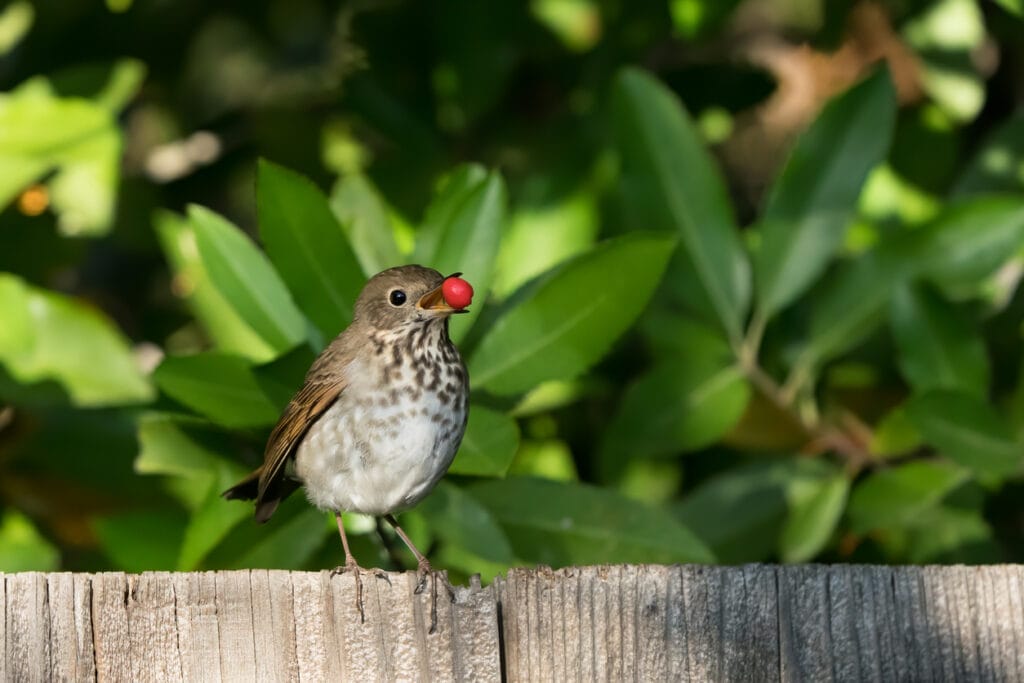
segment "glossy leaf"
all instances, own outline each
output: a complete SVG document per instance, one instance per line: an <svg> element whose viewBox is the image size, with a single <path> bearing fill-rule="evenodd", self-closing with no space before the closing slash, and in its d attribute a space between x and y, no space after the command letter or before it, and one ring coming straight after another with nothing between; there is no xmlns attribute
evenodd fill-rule
<svg viewBox="0 0 1024 683"><path fill-rule="evenodd" d="M452 474L503 477L507 471L519 445L519 431L515 420L499 412L471 403L467 428L457 455L448 471Z"/></svg>
<svg viewBox="0 0 1024 683"><path fill-rule="evenodd" d="M984 342L975 324L935 292L928 288L901 286L894 290L890 310L892 329L899 353L899 366L905 378L918 391L943 388L960 390L978 396L986 396L989 380L989 366Z"/></svg>
<svg viewBox="0 0 1024 683"><path fill-rule="evenodd" d="M0 325L0 363L16 381L27 384L51 380L59 383L74 404L85 407L143 402L153 397L152 388L138 367L128 342L108 318L98 310L64 295L33 287L14 275L0 273L0 314L4 322Z"/></svg>
<svg viewBox="0 0 1024 683"><path fill-rule="evenodd" d="M220 216L202 207L193 205L189 207L188 215L196 236L198 251L211 282L239 315L278 354L290 348L305 338L306 322L278 274L255 244L237 228Z"/></svg>
<svg viewBox="0 0 1024 683"><path fill-rule="evenodd" d="M790 509L779 539L779 553L782 561L789 563L806 562L818 555L833 535L843 513L851 484L843 472L836 472L830 476L810 481L807 486L792 486L790 492Z"/></svg>
<svg viewBox="0 0 1024 683"><path fill-rule="evenodd" d="M435 268L444 275L460 271L475 289L474 303L470 308L470 313L453 318L450 325L452 340L459 341L475 320L490 290L506 213L506 190L500 175L493 171L478 181L479 173L473 166L457 172L440 191L428 211L425 222L417 234L416 262Z"/></svg>
<svg viewBox="0 0 1024 683"><path fill-rule="evenodd" d="M977 473L1001 476L1012 474L1021 467L1024 448L1014 438L1008 425L988 402L981 398L960 392L945 390L934 390L912 399L906 406L907 414L926 441L952 460Z"/></svg>
<svg viewBox="0 0 1024 683"><path fill-rule="evenodd" d="M681 249L723 327L732 339L738 339L750 296L749 265L742 247L724 183L696 128L676 96L649 74L636 69L625 69L618 74L614 83L613 114L617 145L623 158L625 190L635 195L632 205L643 210L645 220L633 227L640 229L657 229L675 232L681 237Z"/></svg>
<svg viewBox="0 0 1024 683"><path fill-rule="evenodd" d="M158 211L154 217L154 225L164 253L173 273L172 289L178 295L186 298L193 313L219 350L236 354L257 362L269 361L276 355L275 350L257 334L238 314L212 283L200 257L193 227L185 218L166 211Z"/></svg>
<svg viewBox="0 0 1024 683"><path fill-rule="evenodd" d="M333 338L351 322L356 299L365 281L365 277L342 228L331 209L327 199L313 183L303 176L262 159L259 164L257 197L259 213L260 234L269 257L297 303L327 339Z"/></svg>
<svg viewBox="0 0 1024 683"><path fill-rule="evenodd" d="M715 442L739 421L750 397L750 389L741 371L729 357L713 358L698 355L688 357L684 356L657 364L626 389L621 405L607 428L602 449L605 457L625 460L632 457L657 457L695 450Z"/></svg>
<svg viewBox="0 0 1024 683"><path fill-rule="evenodd" d="M637 563L712 562L714 557L705 545L685 527L666 513L608 491L586 485L529 478L510 478L502 481L488 481L470 486L467 490L495 516L505 530L517 557L527 561L559 566L621 562Z"/></svg>
<svg viewBox="0 0 1024 683"><path fill-rule="evenodd" d="M230 427L251 427L272 425L278 419L278 410L262 391L254 375L251 365L244 359L235 356L213 352L209 352L188 356L168 356L154 372L154 379L161 390L176 400L217 423Z"/></svg>
<svg viewBox="0 0 1024 683"><path fill-rule="evenodd" d="M644 308L659 280L674 246L673 240L658 236L635 234L608 241L550 273L508 311L487 331L469 360L470 375L475 386L499 394L519 394L545 380L570 378L585 370L602 357L611 345L628 327Z"/></svg>
<svg viewBox="0 0 1024 683"><path fill-rule="evenodd" d="M916 461L873 472L856 486L851 494L848 512L852 530L856 533L863 533L875 529L885 529L899 527L913 521L920 515L937 504L951 491L969 479L970 474L959 466L939 461Z"/></svg>
<svg viewBox="0 0 1024 683"><path fill-rule="evenodd" d="M361 174L355 173L343 176L335 185L330 194L330 206L344 231L367 279L382 270L403 264L396 242L386 203L368 178Z"/></svg>
<svg viewBox="0 0 1024 683"><path fill-rule="evenodd" d="M842 243L846 229L855 213L860 192L869 171L885 158L891 141L896 109L895 92L887 71L883 69L828 103L811 128L800 137L769 196L761 227L761 243L754 260L759 308L769 316L793 301L819 277Z"/></svg>
<svg viewBox="0 0 1024 683"><path fill-rule="evenodd" d="M424 516L438 537L447 543L453 544L479 557L492 562L512 563L515 559L509 542L503 530L496 522L489 511L474 498L452 484L442 481L437 487L416 509Z"/></svg>

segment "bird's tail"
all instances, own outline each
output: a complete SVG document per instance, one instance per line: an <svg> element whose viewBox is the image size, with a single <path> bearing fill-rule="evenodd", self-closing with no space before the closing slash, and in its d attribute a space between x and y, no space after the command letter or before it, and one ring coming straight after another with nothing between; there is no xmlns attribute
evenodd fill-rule
<svg viewBox="0 0 1024 683"><path fill-rule="evenodd" d="M222 498L229 499L253 500L258 497L259 489L259 482L261 474L261 470L257 469L240 482L222 493Z"/></svg>

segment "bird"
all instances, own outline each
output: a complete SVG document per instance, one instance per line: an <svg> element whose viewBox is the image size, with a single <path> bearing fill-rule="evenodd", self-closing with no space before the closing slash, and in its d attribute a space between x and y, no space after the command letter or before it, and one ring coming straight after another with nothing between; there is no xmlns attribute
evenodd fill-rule
<svg viewBox="0 0 1024 683"><path fill-rule="evenodd" d="M261 523L268 521L282 500L301 486L312 506L334 514L346 560L335 572L350 572L356 577L356 605L363 620L361 569L349 548L342 516L347 511L385 519L417 559L417 594L424 589L427 575L434 578L431 631L436 625L436 572L402 529L393 515L415 505L428 495L448 469L460 445L468 419L469 378L464 362L449 335L450 316L467 312L473 288L458 273L445 277L433 269L415 264L386 269L370 278L356 299L352 323L321 351L305 376L304 383L287 405L268 438L261 467L222 494L225 499L255 500L255 519Z"/></svg>

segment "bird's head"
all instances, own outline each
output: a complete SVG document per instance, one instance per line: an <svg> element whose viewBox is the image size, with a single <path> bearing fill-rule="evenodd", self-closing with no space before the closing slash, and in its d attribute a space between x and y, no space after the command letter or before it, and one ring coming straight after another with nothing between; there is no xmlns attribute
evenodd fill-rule
<svg viewBox="0 0 1024 683"><path fill-rule="evenodd" d="M457 297L455 301L449 301L445 293L445 285L448 280L450 291L452 278L459 280L460 272L446 277L433 269L417 265L407 265L384 270L371 278L360 293L355 308L355 319L378 329L397 329L413 325L445 320L452 314L468 312L465 307L470 302ZM468 283L458 281L468 287Z"/></svg>

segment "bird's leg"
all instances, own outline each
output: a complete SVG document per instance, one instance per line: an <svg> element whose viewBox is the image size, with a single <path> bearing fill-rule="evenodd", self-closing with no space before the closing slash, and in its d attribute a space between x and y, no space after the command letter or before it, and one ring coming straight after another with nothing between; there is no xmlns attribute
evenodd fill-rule
<svg viewBox="0 0 1024 683"><path fill-rule="evenodd" d="M344 566L337 567L331 572L332 576L337 574L341 574L347 572L352 572L355 580L356 592L356 606L360 615L360 622L365 624L365 616L363 604L363 593L361 577L360 576L361 570L350 550L345 531L342 516L340 512L334 512L346 559Z"/></svg>
<svg viewBox="0 0 1024 683"><path fill-rule="evenodd" d="M417 559L419 580L414 593L418 595L424 591L428 575L431 579L432 594L431 605L431 625L428 633L435 633L437 622L437 585L438 573L434 571L429 561L415 546L398 524L394 517L389 514L383 517L395 530L398 535ZM454 602L454 596L450 586L446 586L450 597Z"/></svg>

